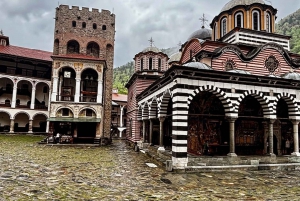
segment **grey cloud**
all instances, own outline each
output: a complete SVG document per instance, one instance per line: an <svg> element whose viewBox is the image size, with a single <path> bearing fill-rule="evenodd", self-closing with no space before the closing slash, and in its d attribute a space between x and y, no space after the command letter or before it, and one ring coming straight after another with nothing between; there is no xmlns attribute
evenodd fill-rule
<svg viewBox="0 0 300 201"><path fill-rule="evenodd" d="M59 4L73 5L84 7L113 10L116 15L116 29L115 54L115 66L119 66L129 61L131 61L135 54L141 51L149 45L148 40L153 37L156 47L161 48L174 47L181 41L182 43L195 31L201 27L201 23L199 19L204 13L208 20L207 25L209 25L214 16L218 15L223 6L229 1L225 0L159 0L94 0L59 0ZM1 15L0 28L4 30L4 33L10 37L11 44L30 48L52 51L53 40L55 7L59 6L57 1L49 0L0 0L0 11ZM300 0L273 0L272 3L274 7L278 9L278 20L295 11L300 7Z"/></svg>

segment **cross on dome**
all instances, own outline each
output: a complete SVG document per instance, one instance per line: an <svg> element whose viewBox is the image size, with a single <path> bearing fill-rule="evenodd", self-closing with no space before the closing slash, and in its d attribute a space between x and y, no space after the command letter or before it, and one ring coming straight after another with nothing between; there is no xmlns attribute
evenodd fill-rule
<svg viewBox="0 0 300 201"><path fill-rule="evenodd" d="M3 30L1 28L0 33L0 35L3 36Z"/></svg>
<svg viewBox="0 0 300 201"><path fill-rule="evenodd" d="M203 17L200 17L199 19L202 23L202 28L206 27L205 26L205 24L208 20L205 18L205 14L203 12Z"/></svg>
<svg viewBox="0 0 300 201"><path fill-rule="evenodd" d="M151 48L154 42L154 41L151 36L150 40L148 40L150 43Z"/></svg>

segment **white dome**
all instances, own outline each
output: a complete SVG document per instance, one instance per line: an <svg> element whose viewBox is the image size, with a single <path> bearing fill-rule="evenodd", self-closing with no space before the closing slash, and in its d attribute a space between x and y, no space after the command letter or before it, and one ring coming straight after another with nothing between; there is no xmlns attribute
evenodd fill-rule
<svg viewBox="0 0 300 201"><path fill-rule="evenodd" d="M148 47L146 48L142 51L143 53L148 52L153 52L158 53L162 51L156 47Z"/></svg>
<svg viewBox="0 0 300 201"><path fill-rule="evenodd" d="M265 4L266 3L262 0L232 0L230 1L226 4L225 5L222 9L221 12L230 10L231 9L235 7L235 6L242 5L251 5L255 3Z"/></svg>
<svg viewBox="0 0 300 201"><path fill-rule="evenodd" d="M300 80L300 74L295 72L290 72L285 74L282 76L282 77L286 79Z"/></svg>
<svg viewBox="0 0 300 201"><path fill-rule="evenodd" d="M251 73L247 71L238 69L233 69L226 71L228 72L242 74L246 74L251 75Z"/></svg>
<svg viewBox="0 0 300 201"><path fill-rule="evenodd" d="M212 30L208 29L207 29L204 27L202 27L202 28L194 32L189 36L188 41L194 38L205 40L203 39L211 39L212 35Z"/></svg>
<svg viewBox="0 0 300 201"><path fill-rule="evenodd" d="M189 62L183 65L183 66L195 68L200 69L209 70L213 70L211 67L203 63L199 62L198 62L192 61L194 62Z"/></svg>
<svg viewBox="0 0 300 201"><path fill-rule="evenodd" d="M168 59L168 63L175 62L176 62L180 61L182 53L183 52L178 52L176 53L175 53L171 55L169 61Z"/></svg>

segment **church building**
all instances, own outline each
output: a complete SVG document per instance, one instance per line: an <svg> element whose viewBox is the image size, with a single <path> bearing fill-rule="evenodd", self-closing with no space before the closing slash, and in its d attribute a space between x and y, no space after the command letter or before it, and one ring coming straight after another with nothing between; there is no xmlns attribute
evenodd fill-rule
<svg viewBox="0 0 300 201"><path fill-rule="evenodd" d="M291 155L299 158L299 131L300 113L299 109L300 97L299 91L300 87L300 55L289 52L289 43L290 37L281 35L275 33L275 22L277 10L262 0L230 0L210 24L212 31L203 27L195 32L182 46L178 54L171 56L169 69L158 78L149 82L147 87L143 85L144 90L138 92L129 88L129 97L136 97L136 107L132 106L130 110L135 110L137 114L131 123L127 123L127 136L129 140L142 140L153 145L157 145L158 150L170 149L172 153L172 164L174 169L184 169L188 164L189 158L195 156L202 156L208 153L214 156L225 156L230 158L240 156L248 156L252 155L276 157L276 155ZM132 133L133 125L140 125L140 129ZM285 147L286 142L290 143L290 150ZM143 67L139 73L143 75ZM158 134L154 134L154 130L158 130ZM143 83L148 82L145 77Z"/></svg>

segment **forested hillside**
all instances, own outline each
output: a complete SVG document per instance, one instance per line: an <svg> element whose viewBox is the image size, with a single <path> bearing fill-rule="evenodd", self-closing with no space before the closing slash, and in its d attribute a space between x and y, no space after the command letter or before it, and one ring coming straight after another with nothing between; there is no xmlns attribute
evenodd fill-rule
<svg viewBox="0 0 300 201"><path fill-rule="evenodd" d="M293 13L294 14L289 15L281 20L276 24L276 33L278 33L284 35L292 36L290 43L291 52L298 53L300 53L300 9Z"/></svg>
<svg viewBox="0 0 300 201"><path fill-rule="evenodd" d="M134 62L132 61L133 62L129 62L126 64L116 68L114 68L113 77L113 88L117 88L120 94L127 94L127 88L125 87L126 83L127 83L134 72Z"/></svg>

